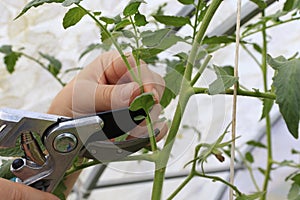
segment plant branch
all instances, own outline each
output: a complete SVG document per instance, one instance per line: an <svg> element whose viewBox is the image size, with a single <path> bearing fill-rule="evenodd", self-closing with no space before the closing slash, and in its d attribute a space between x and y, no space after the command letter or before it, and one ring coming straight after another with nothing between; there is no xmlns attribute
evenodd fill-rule
<svg viewBox="0 0 300 200"><path fill-rule="evenodd" d="M257 181L256 181L254 176L252 167L250 165L242 154L238 149L237 151L238 153L247 169L250 175L250 177L257 191L260 191L260 189L257 183Z"/></svg>
<svg viewBox="0 0 300 200"><path fill-rule="evenodd" d="M247 48L245 44L241 43L241 45L246 52L247 52L257 65L261 68L261 65L257 58L255 57L251 51Z"/></svg>
<svg viewBox="0 0 300 200"><path fill-rule="evenodd" d="M153 129L153 128L151 120L150 115L148 112L146 118L147 129L149 134L151 149L154 153L157 151L157 146L155 136Z"/></svg>
<svg viewBox="0 0 300 200"><path fill-rule="evenodd" d="M76 3L76 5L84 11L88 15L92 18L101 29L110 39L119 53L132 77L135 82L139 83L140 87L142 85L141 80L138 79L134 73L134 70L133 72L132 67L129 62L126 55L123 53L122 49L118 43L113 37L104 25L92 14L86 9L82 6L80 4Z"/></svg>
<svg viewBox="0 0 300 200"><path fill-rule="evenodd" d="M154 162L155 158L155 155L153 154L140 154L142 155L138 155L130 156L126 157L120 160L110 161L108 162L104 161L94 160L84 163L81 164L77 166L72 167L71 169L66 172L64 176L67 176L81 170L86 168L89 167L100 164L107 164L113 162L118 162L135 161L141 161L141 160L145 161Z"/></svg>
<svg viewBox="0 0 300 200"><path fill-rule="evenodd" d="M167 200L171 200L172 199L186 186L194 176L191 172L185 179L178 187L167 199Z"/></svg>
<svg viewBox="0 0 300 200"><path fill-rule="evenodd" d="M195 59L197 56L197 54L202 42L202 40L210 22L214 15L216 11L220 4L221 4L222 0L213 0L209 6L202 21L201 25L198 32L197 33L192 45L192 48L188 57L186 66L185 67L185 71L184 78L188 81L192 80L191 79L192 71L195 60Z"/></svg>
<svg viewBox="0 0 300 200"><path fill-rule="evenodd" d="M191 84L192 87L197 81L202 74L205 69L207 66L212 57L211 55L207 55L207 56L200 67L198 71L192 80L190 84Z"/></svg>
<svg viewBox="0 0 300 200"><path fill-rule="evenodd" d="M139 48L140 48L139 42L139 38L137 29L135 24L132 18L132 16L129 16L130 22L132 24L135 36L134 37L136 44L136 54L134 56L138 71L138 75L139 79L137 80L142 80L141 78L141 74L140 57L140 52ZM143 93L143 87L140 87L140 89ZM142 86L142 83L140 83L140 86Z"/></svg>
<svg viewBox="0 0 300 200"><path fill-rule="evenodd" d="M244 96L260 98L269 99L275 100L276 99L276 95L274 93L268 92L250 91L243 90L238 88L237 95ZM209 94L209 90L208 88L194 87L194 90L195 94L206 94L211 95ZM233 89L227 89L222 93L219 94L224 94L233 95Z"/></svg>
<svg viewBox="0 0 300 200"><path fill-rule="evenodd" d="M300 19L300 17L295 17L297 18L292 18L284 21L280 21L280 23L273 24L268 26L264 26L266 27L261 29L257 29L256 31L251 32L247 34L243 34L243 38L247 37L256 33L262 32L263 30L264 29L266 30L267 29L271 28L287 23L294 21L296 21Z"/></svg>
<svg viewBox="0 0 300 200"><path fill-rule="evenodd" d="M54 75L55 74L50 73L46 65L37 59L27 54L22 52L17 52L19 53L23 56L32 61L38 64L39 65L48 72L59 82L62 87L63 85L64 87L65 83L63 83L61 79Z"/></svg>
<svg viewBox="0 0 300 200"><path fill-rule="evenodd" d="M217 176L213 176L204 174L198 172L194 172L194 175L197 176L210 179L214 181L217 181L222 183L228 186L236 192L237 196L241 196L242 195L241 191L238 190L238 188L225 180Z"/></svg>

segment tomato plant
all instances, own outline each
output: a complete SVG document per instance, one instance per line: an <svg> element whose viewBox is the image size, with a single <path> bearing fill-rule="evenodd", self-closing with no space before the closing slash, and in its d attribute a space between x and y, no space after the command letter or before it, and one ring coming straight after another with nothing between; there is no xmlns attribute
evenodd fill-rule
<svg viewBox="0 0 300 200"><path fill-rule="evenodd" d="M132 52L139 69L141 59L149 65L157 65L162 62L165 70L164 78L166 83L166 87L160 103L166 109L171 103L176 104L174 112L171 117L169 131L160 148L158 148L155 139L151 139L151 150L139 156L135 156L133 160L146 160L154 163L154 178L152 190L152 199L161 199L164 183L165 173L174 143L178 136L184 112L189 101L200 94L215 95L243 96L249 98L258 98L263 106L261 117L265 122L266 145L254 140L247 143L256 148L263 148L267 151L266 168L260 170L265 178L261 187L256 187L257 191L252 194L245 194L235 185L220 177L210 175L205 173L204 166L209 157L214 156L222 162L226 156L230 157L232 144L238 138L224 139L231 123L227 127L213 143L201 142L196 146L193 159L185 165L190 166L191 170L184 181L167 199L173 199L194 177L200 177L223 183L233 190L236 199L266 199L271 174L275 167L284 166L296 169L295 173L286 178L293 182L287 199L299 199L299 165L296 161L280 162L273 160L272 133L271 118L270 111L277 105L291 135L297 140L299 133L300 97L300 60L297 54L288 58L281 56L274 57L268 53L268 30L290 22L297 22L299 18L299 0L286 0L282 7L278 6L276 11L267 14L266 9L269 2L262 0L251 1L261 10L259 19L253 19L241 28L241 33L232 32L226 35L207 35L208 28L213 25L215 13L222 12L220 8L222 0L201 1L187 0L177 0L183 5L193 6L192 16L178 16L163 13L165 5L160 6L150 15L143 13L141 7L147 5L145 0L130 0L118 16L107 16L98 11L91 10L85 7L82 0L33 0L27 4L16 18L20 18L32 9L41 7L45 4L57 4L68 9L62 20L62 26L67 29L80 23L83 18L88 18L96 24L95 29L101 37L98 43L89 44L79 57L82 58L96 49L108 50L113 49L117 50L126 64L129 71L132 69L124 52ZM234 73L234 66L219 66L213 63L213 58L216 53L235 43L238 33L240 37L239 44L261 69L263 89L247 89L248 85L243 85L243 80ZM40 58L34 58L26 53L26 48L14 49L12 45L2 45L0 49L7 69L11 74L15 71L18 61L22 56L36 63L49 72L63 87L64 83L60 76L63 68L61 63L58 59L47 53L39 53ZM144 93L131 104L132 110L142 108L149 114L154 102L151 94ZM198 83L206 69L215 71L216 79L207 87L200 87ZM160 56L179 44L183 44L189 47L187 51L178 52L165 58ZM248 152L241 156L242 162L249 167L249 172L252 173L253 154ZM85 167L100 163L96 161L89 161L70 170L67 175ZM0 151L0 156L16 156L20 153L14 149ZM175 31L183 27L188 27L190 31L184 35L180 35ZM248 39L255 34L260 34L261 41L259 42ZM140 76L131 73L133 80L141 84ZM7 163L4 164L2 176L7 178ZM153 137L152 126L148 126L149 134ZM272 83L269 82L270 71L274 73L272 77ZM148 125L151 125L151 120L148 114L147 121Z"/></svg>

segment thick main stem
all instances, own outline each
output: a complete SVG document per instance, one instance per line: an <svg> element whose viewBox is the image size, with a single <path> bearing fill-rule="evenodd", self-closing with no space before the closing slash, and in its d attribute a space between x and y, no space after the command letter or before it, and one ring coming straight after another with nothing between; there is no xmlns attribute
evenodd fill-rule
<svg viewBox="0 0 300 200"><path fill-rule="evenodd" d="M179 101L176 108L175 114L173 118L169 133L167 137L166 141L162 150L158 155L158 159L155 163L155 175L153 185L152 196L152 200L160 200L162 195L163 184L166 168L175 139L181 122L182 116L189 99L192 95L194 91L190 84L193 66L195 61L198 50L199 49L203 38L209 24L213 16L217 9L221 5L222 0L213 0L208 9L203 19L202 23L193 43L191 51L189 55L185 70L183 79L181 84L181 88L179 94Z"/></svg>

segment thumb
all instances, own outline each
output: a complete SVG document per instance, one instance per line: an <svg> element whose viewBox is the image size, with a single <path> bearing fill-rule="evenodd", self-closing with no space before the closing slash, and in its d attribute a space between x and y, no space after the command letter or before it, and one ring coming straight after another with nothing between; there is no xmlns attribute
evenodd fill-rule
<svg viewBox="0 0 300 200"><path fill-rule="evenodd" d="M15 183L5 179L0 178L0 189L1 199L12 200L20 200L18 199L27 200L59 200L59 198L49 193L40 191L28 186L19 183Z"/></svg>
<svg viewBox="0 0 300 200"><path fill-rule="evenodd" d="M140 94L139 87L139 85L135 82L131 82L129 83L118 85L98 85L97 89L96 90L95 103L95 107L97 111L101 111L113 109L116 109L129 106L129 105L134 98Z"/></svg>

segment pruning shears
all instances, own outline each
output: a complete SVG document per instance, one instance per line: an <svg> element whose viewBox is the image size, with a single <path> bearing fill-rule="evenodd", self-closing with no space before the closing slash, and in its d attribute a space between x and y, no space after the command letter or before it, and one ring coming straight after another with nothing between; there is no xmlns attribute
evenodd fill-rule
<svg viewBox="0 0 300 200"><path fill-rule="evenodd" d="M133 129L142 122L146 114L143 110L132 111L126 108L98 113L91 115L75 118L70 118L59 116L32 112L5 108L0 109L0 148L8 148L15 147L18 141L24 153L23 157L14 159L9 170L16 176L16 181L44 191L52 193L63 177L65 173L71 166L75 158L79 156L91 159L96 159L101 162L106 162L121 159L141 149L149 144L149 138L148 134L142 137L130 139L122 141L114 141L113 139L125 134ZM39 137L45 149L43 150L36 137ZM155 130L155 134L159 134L159 130Z"/></svg>

